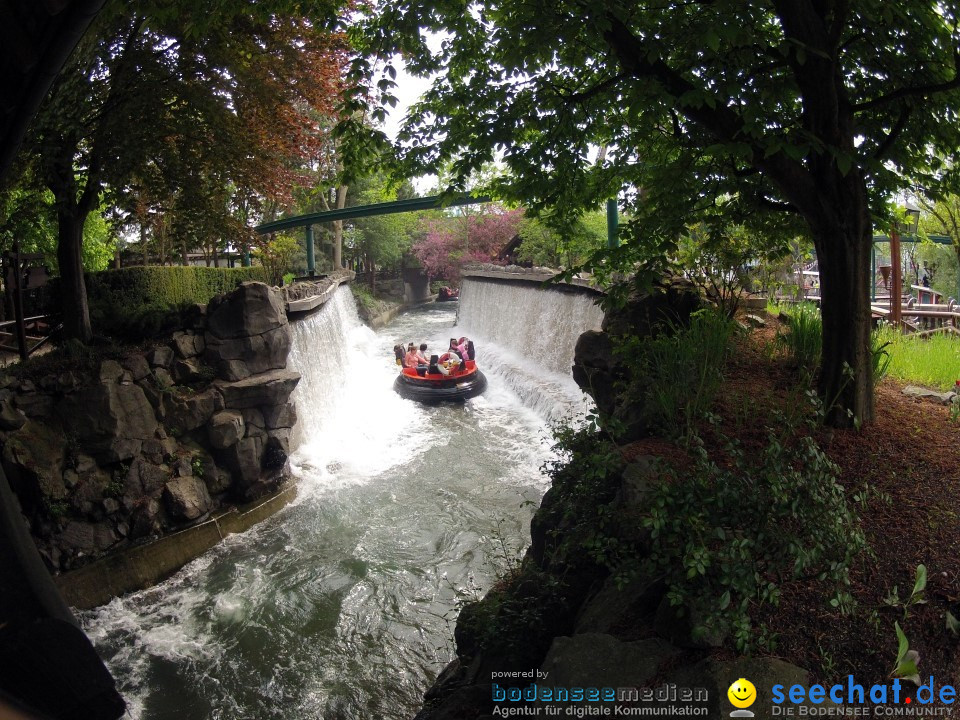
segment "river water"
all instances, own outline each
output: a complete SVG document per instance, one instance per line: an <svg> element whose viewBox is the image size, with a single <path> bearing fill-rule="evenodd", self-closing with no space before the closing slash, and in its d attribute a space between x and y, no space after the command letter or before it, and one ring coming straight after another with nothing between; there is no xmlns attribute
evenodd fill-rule
<svg viewBox="0 0 960 720"><path fill-rule="evenodd" d="M341 289L319 313L295 324L290 364L304 375L296 394L299 417L298 447L290 463L300 491L296 502L254 529L228 539L159 586L121 598L81 616L84 627L109 666L129 704L128 716L142 720L410 718L418 710L425 690L454 653L452 632L459 605L488 589L529 540L529 518L548 484L539 469L550 453L548 423L571 418L583 409L582 397L568 378L528 362L524 353L477 339L478 361L490 380L487 392L463 405L427 407L399 398L391 389L396 372L392 349L395 342L427 341L431 349L446 347L449 337L471 332L463 323L454 329L455 307L437 305L405 314L377 334L359 323L350 290Z"/></svg>

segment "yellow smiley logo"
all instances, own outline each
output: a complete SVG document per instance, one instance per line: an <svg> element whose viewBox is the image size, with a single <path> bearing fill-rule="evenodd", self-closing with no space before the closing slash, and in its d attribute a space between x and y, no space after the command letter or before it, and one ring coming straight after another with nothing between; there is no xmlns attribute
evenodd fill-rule
<svg viewBox="0 0 960 720"><path fill-rule="evenodd" d="M740 678L731 685L728 690L728 698L731 704L738 708L747 708L755 702L756 698L756 690L753 684L744 678Z"/></svg>

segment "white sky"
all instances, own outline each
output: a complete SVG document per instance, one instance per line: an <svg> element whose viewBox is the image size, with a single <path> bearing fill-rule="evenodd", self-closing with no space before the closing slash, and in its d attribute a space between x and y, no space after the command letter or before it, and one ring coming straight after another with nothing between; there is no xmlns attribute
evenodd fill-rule
<svg viewBox="0 0 960 720"><path fill-rule="evenodd" d="M396 140L397 134L410 106L414 104L430 86L432 80L425 78L420 78L410 75L407 71L401 58L395 58L395 66L397 73L395 93L399 104L394 108L387 108L388 116L384 126L385 132L392 141Z"/></svg>

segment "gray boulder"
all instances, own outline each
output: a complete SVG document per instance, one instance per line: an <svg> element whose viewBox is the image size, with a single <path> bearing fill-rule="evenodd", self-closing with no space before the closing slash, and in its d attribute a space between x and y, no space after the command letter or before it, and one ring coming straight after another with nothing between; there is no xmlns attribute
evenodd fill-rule
<svg viewBox="0 0 960 720"><path fill-rule="evenodd" d="M555 637L540 669L548 673L546 683L556 687L643 687L659 673L661 666L679 656L680 650L657 638L628 642L623 642L607 634L586 633L567 637Z"/></svg>
<svg viewBox="0 0 960 720"><path fill-rule="evenodd" d="M52 413L54 405L54 397L46 392L31 392L22 394L16 396L15 401L17 407L23 414L32 419L47 420Z"/></svg>
<svg viewBox="0 0 960 720"><path fill-rule="evenodd" d="M627 584L621 588L612 578L608 578L598 592L593 595L581 606L576 620L575 633L608 633L618 627L634 623L637 616L643 616L655 610L663 594L662 584L645 580L638 580Z"/></svg>
<svg viewBox="0 0 960 720"><path fill-rule="evenodd" d="M158 497L171 477L172 471L170 467L166 465L149 462L141 456L133 461L124 479L124 485L123 489L124 495L136 501L145 496L150 497Z"/></svg>
<svg viewBox="0 0 960 720"><path fill-rule="evenodd" d="M247 372L254 374L286 367L286 360L293 341L289 326L284 324L261 334L237 338L219 338L207 332L205 358L207 362L217 368L218 372L227 379L242 379L242 373Z"/></svg>
<svg viewBox="0 0 960 720"><path fill-rule="evenodd" d="M907 396L931 401L948 406L953 401L955 393L951 391L949 392L941 392L930 389L917 386L907 386L903 388L902 393Z"/></svg>
<svg viewBox="0 0 960 720"><path fill-rule="evenodd" d="M243 380L252 374L247 364L240 360L221 360L217 361L218 376L226 380L231 381Z"/></svg>
<svg viewBox="0 0 960 720"><path fill-rule="evenodd" d="M226 410L216 413L211 419L207 426L209 443L216 449L225 449L237 443L245 435L245 424L242 414L235 410Z"/></svg>
<svg viewBox="0 0 960 720"><path fill-rule="evenodd" d="M170 347L164 346L158 346L147 354L147 359L152 368L169 368L174 359L174 352Z"/></svg>
<svg viewBox="0 0 960 720"><path fill-rule="evenodd" d="M275 370L234 382L228 382L218 381L215 385L223 395L225 406L232 409L242 409L263 406L273 406L285 404L300 379L300 374L296 372L287 370Z"/></svg>
<svg viewBox="0 0 960 720"><path fill-rule="evenodd" d="M192 358L198 354L196 349L195 336L191 333L187 333L183 331L178 331L173 333L172 340L173 348L178 356L183 359Z"/></svg>
<svg viewBox="0 0 960 720"><path fill-rule="evenodd" d="M57 409L67 430L101 463L117 462L129 459L139 454L143 441L153 438L158 424L153 409L139 385L120 385L108 383L84 388L62 400Z"/></svg>
<svg viewBox="0 0 960 720"><path fill-rule="evenodd" d="M100 364L99 375L99 382L118 382L123 375L124 369L119 363L113 360L105 360Z"/></svg>
<svg viewBox="0 0 960 720"><path fill-rule="evenodd" d="M220 340L241 338L261 335L287 324L285 306L280 291L260 282L246 282L229 294L215 298L208 304L207 321L207 335L205 339L209 347L210 337Z"/></svg>
<svg viewBox="0 0 960 720"><path fill-rule="evenodd" d="M7 431L17 430L23 426L27 419L23 412L15 408L9 399L0 402L0 430Z"/></svg>
<svg viewBox="0 0 960 720"><path fill-rule="evenodd" d="M159 518L160 510L160 506L157 500L153 498L150 498L136 506L132 514L129 533L130 539L137 539L147 537L158 533L161 528Z"/></svg>
<svg viewBox="0 0 960 720"><path fill-rule="evenodd" d="M223 409L223 398L216 389L211 388L202 393L181 397L172 397L164 400L165 414L164 419L168 427L177 428L182 431L190 431L205 425L215 413Z"/></svg>
<svg viewBox="0 0 960 720"><path fill-rule="evenodd" d="M66 497L67 492L62 473L64 462L65 447L63 439L56 431L46 425L28 420L16 434L8 438L2 449L3 468L22 497L26 495L31 501L40 501L44 499L60 500Z"/></svg>
<svg viewBox="0 0 960 720"><path fill-rule="evenodd" d="M72 520L66 522L63 529L58 538L58 544L62 550L71 550L79 554L91 555L105 550L119 540L109 525L102 523L94 523Z"/></svg>
<svg viewBox="0 0 960 720"><path fill-rule="evenodd" d="M121 361L121 365L130 372L134 380L138 382L150 375L150 366L145 357L139 354L134 354L126 357Z"/></svg>
<svg viewBox="0 0 960 720"><path fill-rule="evenodd" d="M234 477L234 485L240 494L244 494L250 488L259 481L261 473L261 462L264 446L264 438L257 436L244 438L226 450L223 457L224 463L231 471Z"/></svg>
<svg viewBox="0 0 960 720"><path fill-rule="evenodd" d="M167 483L164 492L164 498L169 513L172 518L180 520L194 520L210 510L211 502L207 488L202 480L191 475L178 478Z"/></svg>
<svg viewBox="0 0 960 720"><path fill-rule="evenodd" d="M290 428L294 427L297 421L296 407L294 403L289 402L284 404L280 405L266 407L262 409L262 413L266 428L270 430L282 428Z"/></svg>

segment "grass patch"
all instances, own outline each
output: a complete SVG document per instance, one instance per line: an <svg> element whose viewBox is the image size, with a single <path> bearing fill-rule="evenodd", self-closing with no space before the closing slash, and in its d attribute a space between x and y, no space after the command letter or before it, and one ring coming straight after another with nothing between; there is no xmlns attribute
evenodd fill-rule
<svg viewBox="0 0 960 720"><path fill-rule="evenodd" d="M960 377L960 337L947 334L938 334L926 337L920 337L901 334L889 326L885 325L874 334L884 343L890 343L885 348L890 357L887 374L901 380L946 391L954 387L955 383Z"/></svg>
<svg viewBox="0 0 960 720"><path fill-rule="evenodd" d="M788 319L785 331L777 333L776 344L785 350L791 361L801 373L812 378L820 364L822 346L823 326L819 309L811 303L800 303L784 309Z"/></svg>

